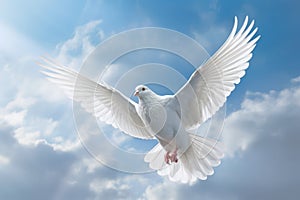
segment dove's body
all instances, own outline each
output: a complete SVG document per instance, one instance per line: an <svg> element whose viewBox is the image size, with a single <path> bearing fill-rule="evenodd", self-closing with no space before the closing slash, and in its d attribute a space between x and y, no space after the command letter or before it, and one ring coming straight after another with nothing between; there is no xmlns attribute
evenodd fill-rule
<svg viewBox="0 0 300 200"><path fill-rule="evenodd" d="M50 66L41 64L47 71L42 72L48 76L48 79L60 85L68 93L71 98L80 103L85 110L93 114L96 118L109 124L125 133L137 138L146 139L152 139L155 137L159 142L153 149L148 152L144 159L149 165L153 169L157 170L160 175L168 176L170 180L182 182L193 182L198 178L204 180L214 172L213 167L218 166L223 155L223 152L218 141L190 133L186 131L197 127L213 116L224 104L227 98L244 75L259 37L253 38L258 28L252 29L255 21L252 21L248 27L248 16L239 31L237 33L237 18L235 18L235 22L231 33L223 45L218 49L216 53L193 73L187 82L175 95L159 96L145 86L138 86L134 94L139 97L139 104L137 104L117 90L108 86L103 83L98 83L74 71L47 60L46 61Z"/></svg>
<svg viewBox="0 0 300 200"><path fill-rule="evenodd" d="M167 152L175 152L178 148L178 154L183 153L187 149L190 144L190 139L188 134L182 126L181 124L180 111L179 107L173 105L172 96L167 95L163 96L158 95L145 86L138 86L141 88L146 88L147 93L143 94L140 91L139 100L139 104L137 104L136 109L138 114L146 126L148 131L151 132Z"/></svg>

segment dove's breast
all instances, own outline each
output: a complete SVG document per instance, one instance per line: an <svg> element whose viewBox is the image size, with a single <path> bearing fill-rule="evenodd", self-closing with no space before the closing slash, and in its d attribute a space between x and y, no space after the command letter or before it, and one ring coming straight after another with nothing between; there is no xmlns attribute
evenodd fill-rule
<svg viewBox="0 0 300 200"><path fill-rule="evenodd" d="M144 123L147 127L151 129L151 132L157 133L162 129L165 124L167 120L167 113L164 107L160 104L150 104L152 105L147 105L139 106L138 113Z"/></svg>
<svg viewBox="0 0 300 200"><path fill-rule="evenodd" d="M149 105L141 105L137 110L137 111L147 128L148 126L148 131L156 137L162 145L163 146L164 146L174 139L174 138L178 132L180 124L180 119L177 112L173 109L168 106L163 105L158 103Z"/></svg>

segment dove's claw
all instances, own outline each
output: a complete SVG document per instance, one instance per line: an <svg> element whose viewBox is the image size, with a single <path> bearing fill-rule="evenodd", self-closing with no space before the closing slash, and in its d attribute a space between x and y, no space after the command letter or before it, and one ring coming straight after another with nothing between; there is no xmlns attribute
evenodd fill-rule
<svg viewBox="0 0 300 200"><path fill-rule="evenodd" d="M177 148L170 156L170 152L167 152L165 155L164 159L167 164L170 164L170 161L172 163L173 162L177 163L178 162L177 153Z"/></svg>

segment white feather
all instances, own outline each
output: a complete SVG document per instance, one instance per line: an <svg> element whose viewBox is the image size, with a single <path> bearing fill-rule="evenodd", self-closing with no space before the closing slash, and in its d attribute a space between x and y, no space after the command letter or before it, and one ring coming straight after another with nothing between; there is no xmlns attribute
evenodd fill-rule
<svg viewBox="0 0 300 200"><path fill-rule="evenodd" d="M254 25L254 21L253 20L246 30L248 19L247 17L238 33L236 33L237 27L237 19L235 16L235 22L231 33L226 41L212 57L197 70L192 75L186 84L175 94L174 99L180 102L182 118L184 124L187 129L192 129L197 127L208 119L218 111L220 107L222 107L230 93L234 90L235 84L239 83L241 78L245 75L245 71L249 65L249 61L252 56L252 52L260 36L256 37L255 39L251 40L257 30L257 28L250 32Z"/></svg>
<svg viewBox="0 0 300 200"><path fill-rule="evenodd" d="M68 96L76 101L78 101L85 110L93 114L102 121L113 126L113 127L118 128L122 131L134 137L145 139L152 139L153 137L147 130L136 111L136 103L126 97L117 90L102 84L97 83L78 73L56 63L48 59L44 59L46 64L38 64L48 71L41 71L50 78L48 79L62 87Z"/></svg>

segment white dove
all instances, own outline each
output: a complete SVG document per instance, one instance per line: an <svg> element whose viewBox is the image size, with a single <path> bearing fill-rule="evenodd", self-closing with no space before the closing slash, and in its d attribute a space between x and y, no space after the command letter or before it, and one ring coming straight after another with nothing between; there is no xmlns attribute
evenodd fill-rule
<svg viewBox="0 0 300 200"><path fill-rule="evenodd" d="M225 43L219 48L217 52L193 73L187 82L176 94L162 96L158 95L144 85L136 86L134 95L138 96L139 102L138 104L133 101L114 88L109 87L103 83L97 83L72 70L45 59L46 64L38 64L47 70L42 71L47 77L51 81L60 85L67 93L71 98L80 103L85 110L95 115L98 119L107 123L134 137L145 139L151 139L155 138L159 141L157 145L147 153L144 159L149 165L153 169L157 170L159 175L168 176L170 180L184 183L197 181L197 179L206 180L208 175L212 175L214 172L213 168L219 165L223 156L223 151L218 141L191 133L192 129L196 128L210 118L222 107L230 93L234 90L235 86L245 74L245 70L248 68L252 53L260 36L252 39L257 31L257 27L253 30L254 21L252 21L248 27L248 17L246 17L242 26L237 33L237 18L235 17L233 29Z"/></svg>

